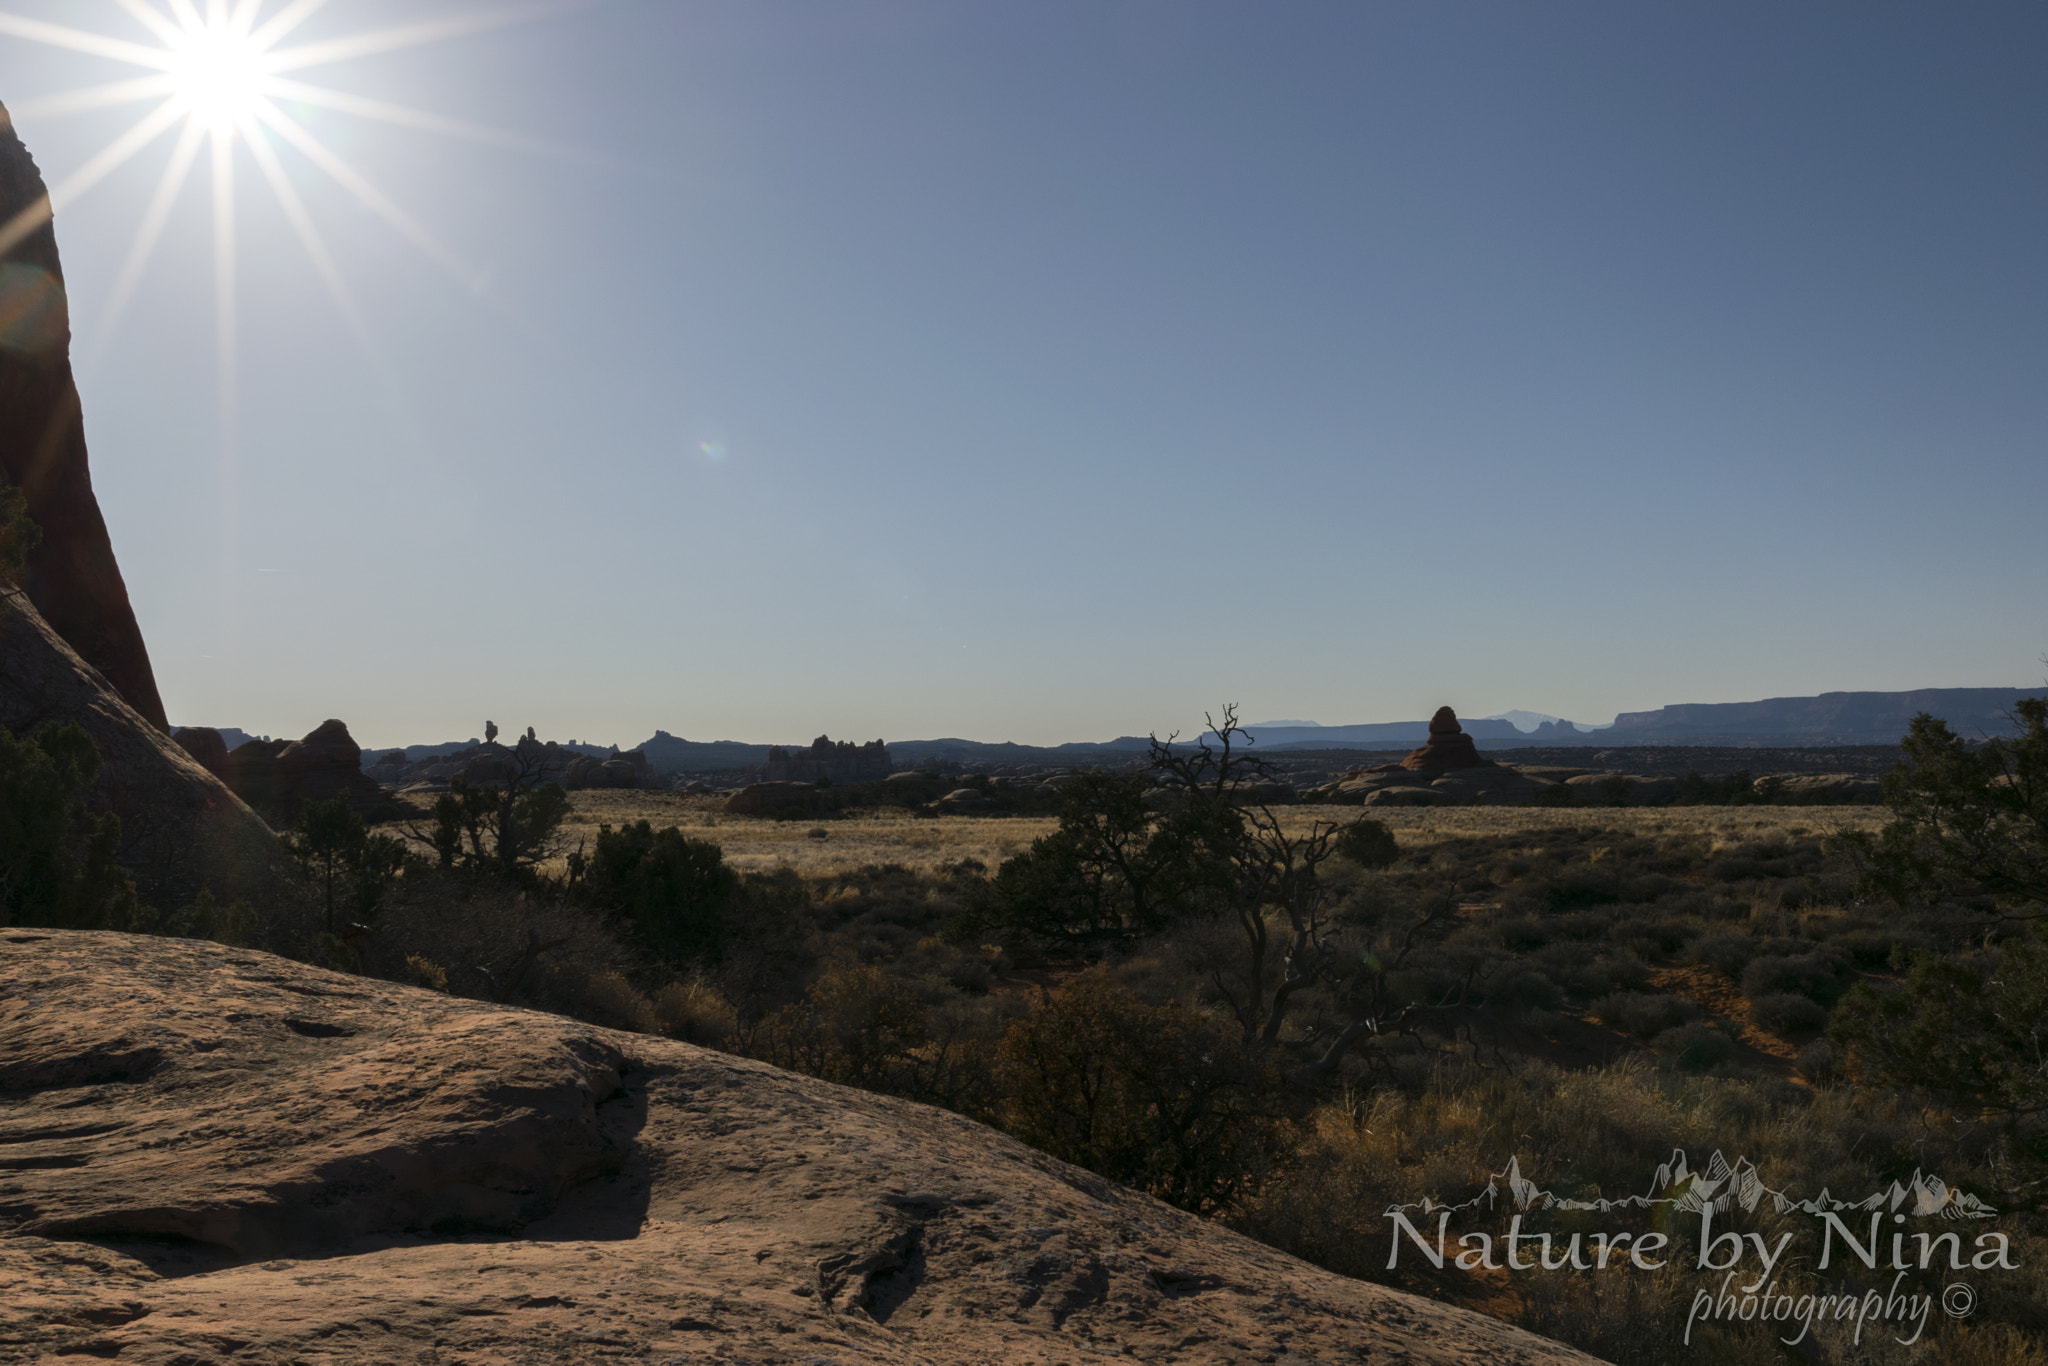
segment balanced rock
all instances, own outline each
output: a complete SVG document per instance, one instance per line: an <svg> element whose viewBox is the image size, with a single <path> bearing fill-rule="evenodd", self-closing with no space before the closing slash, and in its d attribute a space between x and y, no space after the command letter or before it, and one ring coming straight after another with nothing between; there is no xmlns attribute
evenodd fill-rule
<svg viewBox="0 0 2048 1366"><path fill-rule="evenodd" d="M109 1361L150 1366L299 1361L351 1366L415 1363L861 1363L914 1366L1125 1360L1211 1366L1258 1362L1406 1362L1414 1366L1577 1366L1593 1359L1484 1315L1322 1270L1044 1154L959 1115L815 1080L693 1045L339 973L213 943L104 933L0 930L0 1146L9 1167L0 1209L0 1352L8 1361Z"/></svg>
<svg viewBox="0 0 2048 1366"><path fill-rule="evenodd" d="M1407 755L1399 764L1401 768L1419 772L1492 766L1492 762L1480 756L1471 737L1465 734L1452 708L1446 705L1439 708L1430 722L1428 739L1424 745Z"/></svg>
<svg viewBox="0 0 2048 1366"><path fill-rule="evenodd" d="M48 625L142 717L162 732L169 729L148 656L91 482L79 399L69 361L68 306L55 237L47 212L48 194L40 173L0 107L0 479L23 490L29 515L41 530L41 541L29 555L19 584ZM34 227L13 242L17 223Z"/></svg>

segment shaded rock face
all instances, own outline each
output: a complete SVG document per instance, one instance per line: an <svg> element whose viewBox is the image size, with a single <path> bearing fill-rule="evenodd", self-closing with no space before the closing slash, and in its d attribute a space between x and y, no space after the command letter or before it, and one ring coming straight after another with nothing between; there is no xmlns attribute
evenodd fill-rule
<svg viewBox="0 0 2048 1366"><path fill-rule="evenodd" d="M1491 766L1492 762L1481 757L1471 737L1464 734L1452 708L1444 706L1436 712L1430 723L1428 741L1400 761L1399 767L1413 771L1427 771Z"/></svg>
<svg viewBox="0 0 2048 1366"><path fill-rule="evenodd" d="M244 800L279 823L290 823L304 806L343 794L360 814L377 813L389 802L381 785L360 770L360 750L343 722L331 718L297 742L252 740L226 753L224 780Z"/></svg>
<svg viewBox="0 0 2048 1366"><path fill-rule="evenodd" d="M1260 1360L1559 1365L1593 1359L1471 1312L1327 1273L1041 1154L958 1116L813 1080L689 1045L340 974L195 940L0 930L0 1147L10 1167L0 1194L0 1340L29 1359L104 1358L145 1365L313 1359L335 1366L421 1360L497 1363L723 1359L740 1362L1015 1363L1117 1356L1209 1366Z"/></svg>
<svg viewBox="0 0 2048 1366"><path fill-rule="evenodd" d="M121 820L120 862L130 870L145 901L167 910L183 905L204 887L223 900L259 895L275 875L281 858L276 840L262 820L210 771L129 704L48 625L26 595L14 590L0 604L0 725L22 735L54 722L76 722L92 736L102 762L86 800L97 809L114 812Z"/></svg>
<svg viewBox="0 0 2048 1366"><path fill-rule="evenodd" d="M229 771L228 757L229 750L224 738L218 730L208 727L180 727L172 736L173 740L207 771L224 780Z"/></svg>
<svg viewBox="0 0 2048 1366"><path fill-rule="evenodd" d="M68 310L54 232L48 221L0 255L0 477L23 490L29 513L42 529L42 541L29 557L20 585L51 627L143 717L161 731L169 729L153 672L91 483L81 409L68 358ZM0 226L45 199L47 192L36 166L0 108Z"/></svg>

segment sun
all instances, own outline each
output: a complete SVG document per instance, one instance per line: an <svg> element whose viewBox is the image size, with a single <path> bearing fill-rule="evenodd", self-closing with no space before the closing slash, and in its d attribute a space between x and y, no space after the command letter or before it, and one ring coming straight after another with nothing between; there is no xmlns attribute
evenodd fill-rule
<svg viewBox="0 0 2048 1366"><path fill-rule="evenodd" d="M85 344L76 363L87 373L105 351L200 160L204 157L211 180L212 256L222 565L234 563L239 454L237 180L249 165L265 183L342 318L375 369L396 387L378 343L284 162L290 155L310 164L443 267L474 295L487 296L482 275L327 145L289 109L308 107L531 152L583 159L579 153L534 139L298 79L291 73L585 8L603 0L541 0L304 41L293 38L329 0L102 0L113 32L58 24L0 9L0 40L15 39L81 52L129 68L119 79L11 105L12 117L53 117L140 103L148 112L0 227L0 258L145 150L169 137L171 148L96 323L76 334ZM67 12L87 10L86 0L69 0Z"/></svg>
<svg viewBox="0 0 2048 1366"><path fill-rule="evenodd" d="M169 47L175 61L167 73L173 94L209 129L233 127L260 112L270 75L263 47L227 19L214 19L197 31L183 33Z"/></svg>
<svg viewBox="0 0 2048 1366"><path fill-rule="evenodd" d="M213 185L215 297L223 405L234 400L236 180L240 167L251 163L280 206L333 300L365 346L375 348L318 227L282 163L292 153L312 164L473 290L480 290L481 276L284 107L304 106L527 151L563 156L565 149L532 138L299 80L291 73L542 18L587 6L600 0L535 0L509 8L475 11L308 41L292 39L329 0L106 0L127 22L106 33L0 10L0 36L77 51L141 70L143 74L14 104L14 117L51 117L132 104L152 105L132 126L54 185L47 196L0 226L1 255L145 150L176 131L155 192L135 228L132 244L92 338L96 353L112 334L205 147Z"/></svg>

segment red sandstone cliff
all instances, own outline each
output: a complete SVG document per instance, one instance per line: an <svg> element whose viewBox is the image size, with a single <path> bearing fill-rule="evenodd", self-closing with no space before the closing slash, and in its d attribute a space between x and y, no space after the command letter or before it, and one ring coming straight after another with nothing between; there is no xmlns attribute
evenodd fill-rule
<svg viewBox="0 0 2048 1366"><path fill-rule="evenodd" d="M69 361L69 318L53 226L46 221L0 257L0 478L24 490L30 514L42 529L42 542L31 555L20 585L54 631L114 686L134 710L160 729L167 729L166 716L144 645L91 483L80 404ZM41 174L0 106L0 226L47 197Z"/></svg>

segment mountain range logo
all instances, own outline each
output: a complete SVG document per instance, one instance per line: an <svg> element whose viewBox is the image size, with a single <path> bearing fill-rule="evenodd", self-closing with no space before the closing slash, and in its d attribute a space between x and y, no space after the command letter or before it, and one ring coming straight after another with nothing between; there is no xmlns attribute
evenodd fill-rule
<svg viewBox="0 0 2048 1366"><path fill-rule="evenodd" d="M1719 1215L1738 1208L1750 1213L1766 1203L1777 1213L1802 1212L1815 1215L1853 1211L1902 1214L1956 1220L1994 1217L1999 1211L1975 1195L1950 1185L1938 1176L1917 1169L1907 1182L1896 1181L1858 1201L1835 1198L1826 1187L1810 1199L1800 1199L1766 1185L1755 1165L1743 1156L1731 1164L1717 1149L1703 1169L1693 1169L1682 1147L1654 1170L1647 1193L1616 1198L1573 1199L1545 1189L1523 1175L1517 1157L1511 1157L1505 1171L1491 1174L1485 1187L1469 1200L1448 1205L1427 1197L1419 1202L1391 1206L1386 1214L1415 1211L1428 1215L1444 1211L1493 1210L1506 1204L1518 1212L1549 1210L1584 1211L1646 1210L1661 1207L1674 1212L1699 1212L1710 1208Z"/></svg>

